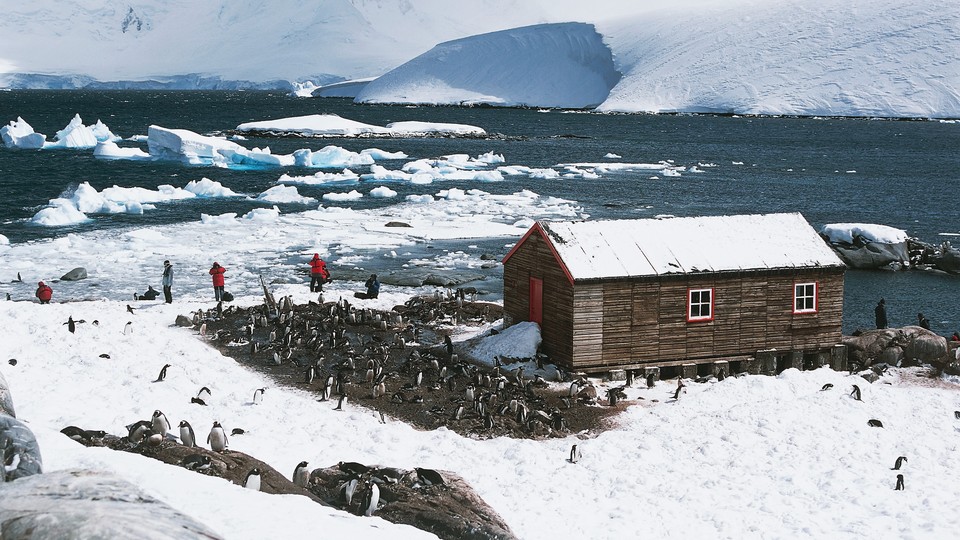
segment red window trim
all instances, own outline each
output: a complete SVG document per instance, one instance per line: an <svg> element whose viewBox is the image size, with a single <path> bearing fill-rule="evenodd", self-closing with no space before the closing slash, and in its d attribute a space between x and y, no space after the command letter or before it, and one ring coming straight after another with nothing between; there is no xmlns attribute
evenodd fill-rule
<svg viewBox="0 0 960 540"><path fill-rule="evenodd" d="M715 287L704 287L702 288L688 288L687 292L686 315L686 321L689 323L709 322L714 320L715 316ZM692 293L696 291L710 291L710 317L691 317L692 297Z"/></svg>
<svg viewBox="0 0 960 540"><path fill-rule="evenodd" d="M818 313L819 307L819 281L804 281L802 282L794 282L792 296L792 313L795 315L809 315ZM811 310L797 310L797 285L814 285L814 308Z"/></svg>

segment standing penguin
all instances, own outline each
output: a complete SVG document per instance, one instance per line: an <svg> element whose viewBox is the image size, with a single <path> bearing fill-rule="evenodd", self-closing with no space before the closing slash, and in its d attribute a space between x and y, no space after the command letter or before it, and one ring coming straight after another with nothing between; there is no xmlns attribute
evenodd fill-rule
<svg viewBox="0 0 960 540"><path fill-rule="evenodd" d="M651 372L647 375L646 380L648 389L649 388L653 388L655 385L656 379L655 374Z"/></svg>
<svg viewBox="0 0 960 540"><path fill-rule="evenodd" d="M182 444L187 447L196 447L196 440L194 431L191 425L187 421L183 420L179 423L180 437Z"/></svg>
<svg viewBox="0 0 960 540"><path fill-rule="evenodd" d="M900 470L903 464L903 463L907 462L907 457L903 456L899 456L895 462L895 466L891 469L894 470Z"/></svg>
<svg viewBox="0 0 960 540"><path fill-rule="evenodd" d="M862 401L861 396L861 390L858 385L854 385L850 395L856 400L858 401Z"/></svg>
<svg viewBox="0 0 960 540"><path fill-rule="evenodd" d="M167 373L167 369L172 366L169 364L165 364L161 369L159 373L158 378L153 382L163 382L165 379Z"/></svg>
<svg viewBox="0 0 960 540"><path fill-rule="evenodd" d="M573 444L571 448L570 453L568 460L571 463L576 463L582 458L582 454L577 444Z"/></svg>
<svg viewBox="0 0 960 540"><path fill-rule="evenodd" d="M301 461L296 467L293 473L292 478L293 483L301 487L306 488L309 480L310 471L308 470L308 461Z"/></svg>
<svg viewBox="0 0 960 540"><path fill-rule="evenodd" d="M253 404L257 404L261 403L263 399L263 395L265 391L265 388L260 388L256 389L253 395Z"/></svg>
<svg viewBox="0 0 960 540"><path fill-rule="evenodd" d="M123 332L124 335L128 335L132 334L133 331L132 326L132 322L128 321L124 327Z"/></svg>
<svg viewBox="0 0 960 540"><path fill-rule="evenodd" d="M205 401L208 400L211 396L211 392L209 388L205 386L198 391L197 398L201 399Z"/></svg>
<svg viewBox="0 0 960 540"><path fill-rule="evenodd" d="M896 483L895 490L904 490L904 478L903 474L898 474Z"/></svg>
<svg viewBox="0 0 960 540"><path fill-rule="evenodd" d="M159 410L155 410L152 417L152 431L162 437L166 435L167 431L171 429L171 426L166 416Z"/></svg>
<svg viewBox="0 0 960 540"><path fill-rule="evenodd" d="M68 321L65 323L68 327L68 331L71 333L75 333L76 329L76 324L74 320L72 319L72 315L68 317Z"/></svg>
<svg viewBox="0 0 960 540"><path fill-rule="evenodd" d="M261 485L261 477L260 470L255 467L247 473L243 486L246 488L255 490L256 491L260 491Z"/></svg>
<svg viewBox="0 0 960 540"><path fill-rule="evenodd" d="M224 430L219 422L215 421L207 438L207 443L210 444L212 450L218 452L222 452L227 448L228 440Z"/></svg>
<svg viewBox="0 0 960 540"><path fill-rule="evenodd" d="M379 502L380 492L378 485L376 483L370 482L368 491L367 491L364 499L362 508L364 511L363 515L368 517L373 515L377 508Z"/></svg>

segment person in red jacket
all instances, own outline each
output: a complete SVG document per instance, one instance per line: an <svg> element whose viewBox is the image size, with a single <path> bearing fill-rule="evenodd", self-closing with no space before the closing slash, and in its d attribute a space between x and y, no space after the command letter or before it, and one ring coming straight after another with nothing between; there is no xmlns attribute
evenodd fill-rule
<svg viewBox="0 0 960 540"><path fill-rule="evenodd" d="M225 281L224 278L224 274L226 270L224 267L220 266L218 262L214 262L209 272L212 278L216 301L222 301L223 297Z"/></svg>
<svg viewBox="0 0 960 540"><path fill-rule="evenodd" d="M53 293L52 288L45 284L44 282L40 281L36 292L36 296L39 300L41 304L49 304Z"/></svg>
<svg viewBox="0 0 960 540"><path fill-rule="evenodd" d="M329 282L330 275L325 262L320 257L316 252L309 263L311 268L311 273L310 292L322 292L322 288L323 284Z"/></svg>

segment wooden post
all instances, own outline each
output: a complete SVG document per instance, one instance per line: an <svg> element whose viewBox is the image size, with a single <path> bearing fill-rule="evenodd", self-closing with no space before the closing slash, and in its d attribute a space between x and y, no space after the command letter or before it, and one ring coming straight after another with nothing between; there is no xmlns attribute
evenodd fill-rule
<svg viewBox="0 0 960 540"><path fill-rule="evenodd" d="M798 351L794 350L789 353L789 363L788 367L797 369L802 371L804 368L804 355L803 351Z"/></svg>
<svg viewBox="0 0 960 540"><path fill-rule="evenodd" d="M755 358L759 363L759 373L770 375L776 374L776 350L772 349L769 350L757 351Z"/></svg>
<svg viewBox="0 0 960 540"><path fill-rule="evenodd" d="M680 369L681 373L681 377L685 379L695 379L697 376L697 364L693 363L689 363L685 364L682 364Z"/></svg>

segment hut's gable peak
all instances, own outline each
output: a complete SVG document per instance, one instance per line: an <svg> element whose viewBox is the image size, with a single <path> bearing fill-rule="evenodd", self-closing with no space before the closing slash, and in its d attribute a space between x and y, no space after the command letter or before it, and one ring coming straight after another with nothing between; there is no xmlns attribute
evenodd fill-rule
<svg viewBox="0 0 960 540"><path fill-rule="evenodd" d="M573 280L650 276L687 273L719 272L843 266L842 262L799 213L764 214L654 219L553 222L539 222L535 225L554 250L561 264Z"/></svg>

